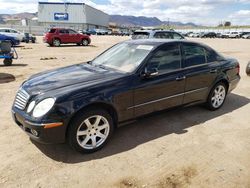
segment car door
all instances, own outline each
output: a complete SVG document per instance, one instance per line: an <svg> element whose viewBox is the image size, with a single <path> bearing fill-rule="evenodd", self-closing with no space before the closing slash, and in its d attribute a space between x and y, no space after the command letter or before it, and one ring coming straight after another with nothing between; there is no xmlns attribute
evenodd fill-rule
<svg viewBox="0 0 250 188"><path fill-rule="evenodd" d="M67 30L69 31L70 42L73 43L79 43L80 42L80 38L77 32L71 29Z"/></svg>
<svg viewBox="0 0 250 188"><path fill-rule="evenodd" d="M186 84L185 89L184 102L182 103L186 104L201 101L205 101L209 92L211 86L214 82L216 78L219 71L219 62L216 62L216 60L209 58L209 50L208 50L204 47L197 44L183 43L182 45L183 53L184 57L183 66L185 69Z"/></svg>
<svg viewBox="0 0 250 188"><path fill-rule="evenodd" d="M181 59L180 43L172 43L160 47L153 52L151 56L147 61L145 66L140 70L143 72L150 70L155 70L154 76L145 77L145 75L140 77L136 77L134 84L135 85L134 92L134 113L135 117L136 117L153 112L180 105L182 105L185 86L185 81L181 67Z"/></svg>
<svg viewBox="0 0 250 188"><path fill-rule="evenodd" d="M70 42L69 37L69 33L67 29L60 29L59 32L59 37L61 41L61 43L69 43Z"/></svg>

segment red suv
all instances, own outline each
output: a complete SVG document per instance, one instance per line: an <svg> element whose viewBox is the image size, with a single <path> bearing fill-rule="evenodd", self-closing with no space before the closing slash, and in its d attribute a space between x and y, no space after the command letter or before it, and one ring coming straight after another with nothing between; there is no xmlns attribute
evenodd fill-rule
<svg viewBox="0 0 250 188"><path fill-rule="evenodd" d="M59 28L51 28L49 32L45 34L44 41L44 42L49 44L51 46L55 46L57 47L61 45L62 44L75 43L78 45L88 46L91 42L91 40L89 36L87 35L81 34L71 29Z"/></svg>

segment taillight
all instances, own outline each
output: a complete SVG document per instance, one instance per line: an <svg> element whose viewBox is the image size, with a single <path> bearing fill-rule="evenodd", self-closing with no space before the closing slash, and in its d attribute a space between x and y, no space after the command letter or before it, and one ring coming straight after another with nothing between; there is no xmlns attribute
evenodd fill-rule
<svg viewBox="0 0 250 188"><path fill-rule="evenodd" d="M240 73L240 64L238 63L237 67L236 65L237 71L238 76Z"/></svg>

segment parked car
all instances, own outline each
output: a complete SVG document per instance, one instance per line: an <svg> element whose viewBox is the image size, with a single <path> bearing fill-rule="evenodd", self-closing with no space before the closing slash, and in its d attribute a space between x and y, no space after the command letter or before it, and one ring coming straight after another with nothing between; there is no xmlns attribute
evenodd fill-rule
<svg viewBox="0 0 250 188"><path fill-rule="evenodd" d="M185 40L155 40L131 40L120 43L112 47L90 62L66 67L37 74L31 77L23 83L17 93L12 109L13 117L18 126L22 128L31 138L39 142L48 143L61 143L67 140L70 146L78 151L88 153L96 151L102 148L110 138L116 127L120 126L122 122L128 121L150 113L174 107L205 103L208 109L217 110L223 106L227 95L236 87L240 79L239 70L239 64L237 60L223 57L206 45Z"/></svg>
<svg viewBox="0 0 250 188"><path fill-rule="evenodd" d="M12 37L16 38L17 40L22 41L25 36L24 37L24 33L21 32L14 29L8 28L0 28L0 34L1 34Z"/></svg>
<svg viewBox="0 0 250 188"><path fill-rule="evenodd" d="M79 30L78 33L87 35L91 36L91 32L90 32L87 30Z"/></svg>
<svg viewBox="0 0 250 188"><path fill-rule="evenodd" d="M88 46L91 42L91 40L89 36L84 34L77 33L77 32L71 29L59 28L53 28L45 35L44 40L44 42L49 44L50 46L54 46L58 47L62 44L75 43L78 45Z"/></svg>
<svg viewBox="0 0 250 188"><path fill-rule="evenodd" d="M205 32L207 33L203 33L199 36L202 38L216 38L217 36L215 32Z"/></svg>
<svg viewBox="0 0 250 188"><path fill-rule="evenodd" d="M240 38L241 37L241 33L239 32L232 32L229 34L229 38Z"/></svg>
<svg viewBox="0 0 250 188"><path fill-rule="evenodd" d="M247 35L243 35L242 38L246 39L250 39L250 34L245 34Z"/></svg>
<svg viewBox="0 0 250 188"><path fill-rule="evenodd" d="M241 38L245 35L250 35L250 32L240 32L240 36Z"/></svg>
<svg viewBox="0 0 250 188"><path fill-rule="evenodd" d="M225 32L221 34L221 38L229 38L230 32Z"/></svg>
<svg viewBox="0 0 250 188"><path fill-rule="evenodd" d="M36 41L36 37L33 35L29 33L25 33L24 32L25 36L23 39L24 42L29 43L30 42L35 43Z"/></svg>
<svg viewBox="0 0 250 188"><path fill-rule="evenodd" d="M178 33L174 31L158 30L138 30L134 32L132 36L132 39L150 39L154 38L161 39L185 39L185 37Z"/></svg>
<svg viewBox="0 0 250 188"><path fill-rule="evenodd" d="M100 29L96 29L96 34L99 35L108 35L109 30L108 32L108 30Z"/></svg>
<svg viewBox="0 0 250 188"><path fill-rule="evenodd" d="M198 38L200 35L200 33L192 33L188 36L194 38Z"/></svg>
<svg viewBox="0 0 250 188"><path fill-rule="evenodd" d="M0 35L0 41L10 41L12 46L16 46L20 44L20 42L17 38L5 35L1 34Z"/></svg>
<svg viewBox="0 0 250 188"><path fill-rule="evenodd" d="M217 32L216 34L216 38L221 38L222 34L221 32Z"/></svg>

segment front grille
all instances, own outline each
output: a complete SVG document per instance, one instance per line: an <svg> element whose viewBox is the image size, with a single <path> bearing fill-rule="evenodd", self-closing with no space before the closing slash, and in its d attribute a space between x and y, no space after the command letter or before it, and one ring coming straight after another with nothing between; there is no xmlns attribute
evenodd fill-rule
<svg viewBox="0 0 250 188"><path fill-rule="evenodd" d="M24 110L30 97L28 93L22 89L19 89L19 90L16 96L14 104L15 107L21 110Z"/></svg>

